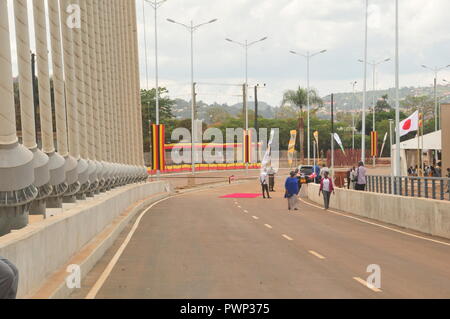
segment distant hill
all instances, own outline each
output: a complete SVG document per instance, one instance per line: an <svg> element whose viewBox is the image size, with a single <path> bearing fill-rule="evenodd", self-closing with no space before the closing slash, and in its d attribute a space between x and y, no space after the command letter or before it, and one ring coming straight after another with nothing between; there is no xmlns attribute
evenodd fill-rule
<svg viewBox="0 0 450 319"><path fill-rule="evenodd" d="M337 111L351 111L355 105L360 106L363 100L363 92L359 92L353 96L353 93L338 93L334 94L335 108L336 106ZM405 87L400 89L399 94L401 100L405 99L408 96L434 96L434 87L421 87L417 88L413 87ZM388 103L392 106L394 106L395 89L392 88L387 90L377 90L374 95L372 91L367 91L367 99L368 107L371 107L373 103L373 95L376 99L388 94ZM437 91L437 95L442 98L441 103L450 103L450 86L438 86ZM329 113L329 108L331 104L331 94L323 98L325 102L325 109L321 111L323 112Z"/></svg>
<svg viewBox="0 0 450 319"><path fill-rule="evenodd" d="M355 94L350 93L338 93L334 94L335 107L337 112L346 112L361 107L363 96L362 91ZM200 100L197 104L198 109L197 112L198 117L208 123L207 115L210 108L222 108L232 116L237 116L242 112L243 104L239 103L231 105L214 103L209 105ZM409 96L425 96L423 95L433 96L435 90L431 87L405 87L400 89L400 99L402 100ZM191 118L191 102L181 99L176 99L173 113L178 119L187 118ZM278 107L272 106L263 101L259 101L259 115L265 118L274 118ZM395 88L385 90L378 90L374 93L376 98L380 98L384 95L388 94L388 102L392 107L394 104ZM450 86L438 86L438 95L443 103L450 103ZM324 96L325 107L318 112L318 116L322 118L328 117L330 113L331 95ZM368 108L372 106L373 96L373 91L367 91ZM254 102L249 101L249 110L254 110Z"/></svg>

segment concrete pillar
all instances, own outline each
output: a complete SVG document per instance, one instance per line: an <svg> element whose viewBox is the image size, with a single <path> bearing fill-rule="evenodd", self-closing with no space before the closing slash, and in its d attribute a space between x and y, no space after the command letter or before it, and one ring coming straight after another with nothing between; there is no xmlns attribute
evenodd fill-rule
<svg viewBox="0 0 450 319"><path fill-rule="evenodd" d="M51 100L49 65L47 35L47 23L44 0L35 0L33 3L34 23L37 61L39 98L39 103L41 126L42 146L42 150L49 158L48 168L49 172L47 184L38 188L40 192L37 199L33 203L30 213L41 214L45 214L47 203L47 197L55 198L60 196L67 190L67 186L65 182L65 161L63 157L55 152L54 138L53 133L53 118ZM38 186L36 181L34 185ZM50 205L54 203L53 199Z"/></svg>
<svg viewBox="0 0 450 319"><path fill-rule="evenodd" d="M95 149L93 113L93 98L91 88L92 90L92 63L90 51L90 36L89 31L91 27L88 20L88 14L87 1L80 1L81 17L81 34L82 46L83 68L84 91L85 103L86 143L86 156L88 163L89 188L87 190L86 195L90 197L94 195L95 191L98 186L97 167L95 160Z"/></svg>
<svg viewBox="0 0 450 319"><path fill-rule="evenodd" d="M79 178L80 155L78 129L79 131L76 92L75 65L73 43L73 31L72 18L69 14L74 8L71 0L60 0L61 31L63 42L64 73L65 77L65 84L67 115L69 154L66 158L66 180L69 186L64 198L64 202L76 202L75 194L79 192L81 185Z"/></svg>
<svg viewBox="0 0 450 319"><path fill-rule="evenodd" d="M41 214L45 214L45 200L50 194L52 190L50 185L49 160L48 156L37 147L35 120L35 111L33 85L31 66L30 45L27 2L24 0L19 0L14 3L14 10L16 33L17 57L19 72L19 88L22 126L22 139L25 147L33 152L33 162L35 179L34 184L38 190L38 194L31 208L31 213ZM41 116L41 132L45 132L44 128L48 124L45 119L46 106L44 102L38 104L45 114ZM38 55L38 77L46 76L39 73L42 68L42 64L44 57ZM48 142L48 138L42 134L43 146L48 147L44 142ZM45 79L43 84L39 81L40 90L45 84ZM39 43L36 44L37 49L41 49L42 45ZM28 220L23 222L27 224Z"/></svg>
<svg viewBox="0 0 450 319"><path fill-rule="evenodd" d="M55 108L56 129L57 137L57 146L58 154L63 157L63 170L60 174L56 169L53 175L51 171L51 177L50 182L53 186L53 191L47 203L47 207L58 208L62 208L62 196L68 189L68 182L66 174L67 166L66 160L69 156L67 140L68 139L67 130L66 106L65 89L61 43L61 29L59 17L59 0L48 1L50 34L51 44L53 79L54 98ZM57 163L58 155L54 156L50 155L50 166Z"/></svg>
<svg viewBox="0 0 450 319"><path fill-rule="evenodd" d="M33 185L34 180L33 153L23 146L19 144L16 132L16 120L11 59L11 53L9 23L7 1L0 1L0 73L2 76L0 78L0 236L8 233L13 229L26 226L28 219L28 212L30 204L38 194L37 188Z"/></svg>
<svg viewBox="0 0 450 319"><path fill-rule="evenodd" d="M100 187L100 191L105 191L107 182L109 181L108 174L108 170L109 166L106 162L105 139L104 112L103 77L102 68L103 70L102 47L102 43L100 25L101 22L100 17L100 1L89 0L92 6L94 27L95 43L96 67L96 71L97 107L95 110L95 114L97 119L96 123L96 156L102 167L102 172L99 177Z"/></svg>
<svg viewBox="0 0 450 319"><path fill-rule="evenodd" d="M450 168L450 125L448 124L444 124L446 125L442 125L442 165L443 175L447 175L447 169ZM441 104L441 123L450 123L450 104Z"/></svg>
<svg viewBox="0 0 450 319"><path fill-rule="evenodd" d="M89 122L90 132L89 137L90 141L89 145L91 158L94 162L96 167L95 173L96 183L91 189L91 193L98 194L101 187L102 187L101 182L103 167L100 161L100 155L99 146L101 142L100 137L100 133L98 125L99 121L98 78L97 70L98 68L97 64L96 45L97 45L96 38L96 32L94 16L94 8L92 0L85 1L86 4L88 31L87 29L89 41L88 48L90 64L90 84L88 88L91 99L91 109L89 112Z"/></svg>
<svg viewBox="0 0 450 319"><path fill-rule="evenodd" d="M84 64L81 29L82 25L81 26L72 28L73 40L73 52L75 69L74 67L75 75L75 82L76 110L78 114L78 139L80 155L78 159L78 178L81 186L76 195L77 199L82 200L86 198L86 194L90 186L89 177L88 150L87 146L86 123L86 103L84 69ZM72 4L80 7L80 19L85 14L81 11L80 0L71 0Z"/></svg>

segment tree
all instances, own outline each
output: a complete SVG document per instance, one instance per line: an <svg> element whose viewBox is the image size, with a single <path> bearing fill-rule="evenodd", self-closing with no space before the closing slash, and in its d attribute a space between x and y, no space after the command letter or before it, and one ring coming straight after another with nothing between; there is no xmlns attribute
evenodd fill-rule
<svg viewBox="0 0 450 319"><path fill-rule="evenodd" d="M388 96L387 94L382 96L381 100L378 100L375 107L375 111L378 112L389 112L392 108L388 102Z"/></svg>
<svg viewBox="0 0 450 319"><path fill-rule="evenodd" d="M150 123L156 123L156 92L155 88L150 90L141 90L142 116L144 135L144 145L145 149L149 149L150 145ZM166 124L170 120L174 117L172 113L172 108L175 104L175 101L170 99L168 95L168 90L165 88L159 88L159 105L160 123Z"/></svg>
<svg viewBox="0 0 450 319"><path fill-rule="evenodd" d="M275 114L275 118L278 119L288 119L297 118L300 116L299 111L290 105L282 105L276 110Z"/></svg>
<svg viewBox="0 0 450 319"><path fill-rule="evenodd" d="M206 114L206 118L208 123L213 124L221 123L225 121L232 116L230 114L225 108L217 105L218 106L213 106L207 109Z"/></svg>
<svg viewBox="0 0 450 319"><path fill-rule="evenodd" d="M308 93L307 89L299 87L296 91L292 90L285 91L283 98L282 105L290 104L292 106L297 106L300 110L300 114L299 118L298 125L300 147L300 157L302 162L304 162L304 152L305 146L304 139L304 115L303 108L307 107ZM323 104L323 100L319 97L317 92L313 89L309 93L310 99L310 105L317 105L316 109L320 108Z"/></svg>

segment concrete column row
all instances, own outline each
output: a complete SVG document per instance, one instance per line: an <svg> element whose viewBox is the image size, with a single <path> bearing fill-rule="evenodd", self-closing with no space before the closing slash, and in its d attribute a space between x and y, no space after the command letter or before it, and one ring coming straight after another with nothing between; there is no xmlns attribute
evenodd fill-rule
<svg viewBox="0 0 450 319"><path fill-rule="evenodd" d="M18 139L13 85L11 49L8 10L8 1L0 0L0 98L2 102L0 106L0 236L28 225L28 214L46 214L49 208L61 208L64 202L73 203L126 184L145 181L148 176L144 164L140 94L136 9L134 1L112 0L34 0L30 9L28 0L17 0L13 2L16 37L22 141ZM41 127L41 141L37 140L30 44L31 35L35 38L39 102L38 108ZM31 34L28 13L33 12L34 34Z"/></svg>

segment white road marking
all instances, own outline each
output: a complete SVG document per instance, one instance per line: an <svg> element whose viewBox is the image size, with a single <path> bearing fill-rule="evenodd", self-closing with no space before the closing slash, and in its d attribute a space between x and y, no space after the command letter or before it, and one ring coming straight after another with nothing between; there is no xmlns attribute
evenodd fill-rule
<svg viewBox="0 0 450 319"><path fill-rule="evenodd" d="M193 193L208 191L215 187L209 186L204 187L200 187L199 189L187 190L184 192L175 195L169 196L154 203L141 213L130 232L127 236L125 240L108 265L97 281L91 289L85 299L94 299L106 281L121 256L126 248L139 225L141 220L146 213L155 206L160 203L167 200L178 197L186 195ZM218 187L230 187L236 185L218 185Z"/></svg>
<svg viewBox="0 0 450 319"><path fill-rule="evenodd" d="M284 234L282 236L286 239L290 241L292 241L294 240L290 237Z"/></svg>
<svg viewBox="0 0 450 319"><path fill-rule="evenodd" d="M354 281L355 280L364 286L372 290L373 291L378 293L382 292L382 290L377 288L372 285L368 283L364 280L358 277L353 277Z"/></svg>
<svg viewBox="0 0 450 319"><path fill-rule="evenodd" d="M121 256L126 248L139 225L141 220L148 211L158 204L172 197L168 197L158 201L149 206L147 209L142 212L136 221L127 237L109 263L106 268L97 281L91 289L87 295L85 299L95 299L95 298L99 291L102 287L112 271Z"/></svg>
<svg viewBox="0 0 450 319"><path fill-rule="evenodd" d="M252 216L253 219L258 220L259 220L259 217L255 216Z"/></svg>
<svg viewBox="0 0 450 319"><path fill-rule="evenodd" d="M243 208L240 206L238 206L238 208Z"/></svg>
<svg viewBox="0 0 450 319"><path fill-rule="evenodd" d="M450 246L450 243L440 241L409 233L399 230L373 222L371 222L355 217L351 216L332 210L328 210L325 212L327 212L344 217L355 220L374 226L389 230L408 236L428 241L440 244L447 246ZM305 201L301 198L300 201L307 205L320 209L323 211L323 207L318 206Z"/></svg>
<svg viewBox="0 0 450 319"><path fill-rule="evenodd" d="M244 213L250 213L246 210L244 210Z"/></svg>
<svg viewBox="0 0 450 319"><path fill-rule="evenodd" d="M264 226L270 229L272 229L274 228L270 225L269 224L265 224Z"/></svg>
<svg viewBox="0 0 450 319"><path fill-rule="evenodd" d="M318 253L312 250L310 250L309 253L320 259L326 259L325 257Z"/></svg>

